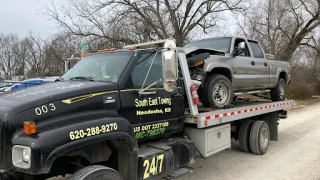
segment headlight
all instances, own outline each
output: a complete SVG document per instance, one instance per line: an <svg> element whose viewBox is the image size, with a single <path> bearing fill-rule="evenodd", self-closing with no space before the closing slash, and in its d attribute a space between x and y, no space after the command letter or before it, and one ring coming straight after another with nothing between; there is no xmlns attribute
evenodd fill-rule
<svg viewBox="0 0 320 180"><path fill-rule="evenodd" d="M16 145L14 145L12 151L12 161L14 166L20 168L25 169L29 169L31 166L31 148L26 146Z"/></svg>
<svg viewBox="0 0 320 180"><path fill-rule="evenodd" d="M26 162L30 162L30 154L31 152L27 149L23 149L23 161Z"/></svg>

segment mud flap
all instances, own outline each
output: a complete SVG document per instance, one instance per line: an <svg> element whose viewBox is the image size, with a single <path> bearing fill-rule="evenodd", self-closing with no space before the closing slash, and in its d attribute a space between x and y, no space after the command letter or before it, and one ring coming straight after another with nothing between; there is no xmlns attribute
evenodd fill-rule
<svg viewBox="0 0 320 180"><path fill-rule="evenodd" d="M279 117L278 113L270 113L265 115L264 114L264 119L267 123L269 127L270 131L270 141L278 141L278 123L279 125L278 120Z"/></svg>

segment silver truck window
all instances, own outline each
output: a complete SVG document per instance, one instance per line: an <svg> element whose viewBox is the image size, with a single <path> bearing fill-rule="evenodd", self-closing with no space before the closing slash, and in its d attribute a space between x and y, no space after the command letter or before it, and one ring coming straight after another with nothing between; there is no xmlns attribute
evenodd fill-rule
<svg viewBox="0 0 320 180"><path fill-rule="evenodd" d="M235 41L234 46L234 50L237 50L241 48L245 48L245 51L241 54L238 56L245 56L250 57L251 55L250 56L250 51L246 42L244 39L239 39L238 37Z"/></svg>
<svg viewBox="0 0 320 180"><path fill-rule="evenodd" d="M254 57L257 58L264 58L264 55L262 50L260 46L257 42L251 41L249 41L249 44L253 52Z"/></svg>
<svg viewBox="0 0 320 180"><path fill-rule="evenodd" d="M226 53L230 53L230 49L231 43L232 38L230 37L225 37L221 38L215 38L207 39L191 42L185 45L184 48L197 48L195 49L201 48L218 50Z"/></svg>

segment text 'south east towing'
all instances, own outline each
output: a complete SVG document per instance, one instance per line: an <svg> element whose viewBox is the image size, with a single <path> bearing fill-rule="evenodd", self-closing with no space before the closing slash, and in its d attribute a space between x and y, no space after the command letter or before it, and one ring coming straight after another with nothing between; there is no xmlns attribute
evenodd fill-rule
<svg viewBox="0 0 320 180"><path fill-rule="evenodd" d="M150 109L146 110L138 110L136 111L136 115L140 116L142 115L146 115L159 114L170 113L171 111L171 107L167 107L163 109L159 108L152 109L153 106L163 105L167 105L171 106L171 98L163 97L157 97L153 98L149 97L150 98L139 99L135 99L135 107L150 107Z"/></svg>
<svg viewBox="0 0 320 180"><path fill-rule="evenodd" d="M150 98L139 99L135 99L135 105L137 108L142 107L150 107L150 109L146 110L138 110L136 111L136 115L140 116L145 115L162 114L167 113L171 113L171 107L159 108L152 108L153 106L166 105L171 106L171 98L163 97L157 97L153 98L149 97ZM165 121L166 122L162 122L151 124L138 126L134 127L134 131L137 139L140 139L159 135L164 134L166 129L169 125L169 122Z"/></svg>

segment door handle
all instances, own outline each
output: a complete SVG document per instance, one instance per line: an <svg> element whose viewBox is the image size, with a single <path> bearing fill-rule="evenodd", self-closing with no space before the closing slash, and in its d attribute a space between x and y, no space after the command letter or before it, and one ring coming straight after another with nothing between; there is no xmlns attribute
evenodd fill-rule
<svg viewBox="0 0 320 180"><path fill-rule="evenodd" d="M255 63L254 61L253 61L251 61L251 65L253 65L254 67Z"/></svg>
<svg viewBox="0 0 320 180"><path fill-rule="evenodd" d="M269 65L265 62L264 65L265 66Z"/></svg>

